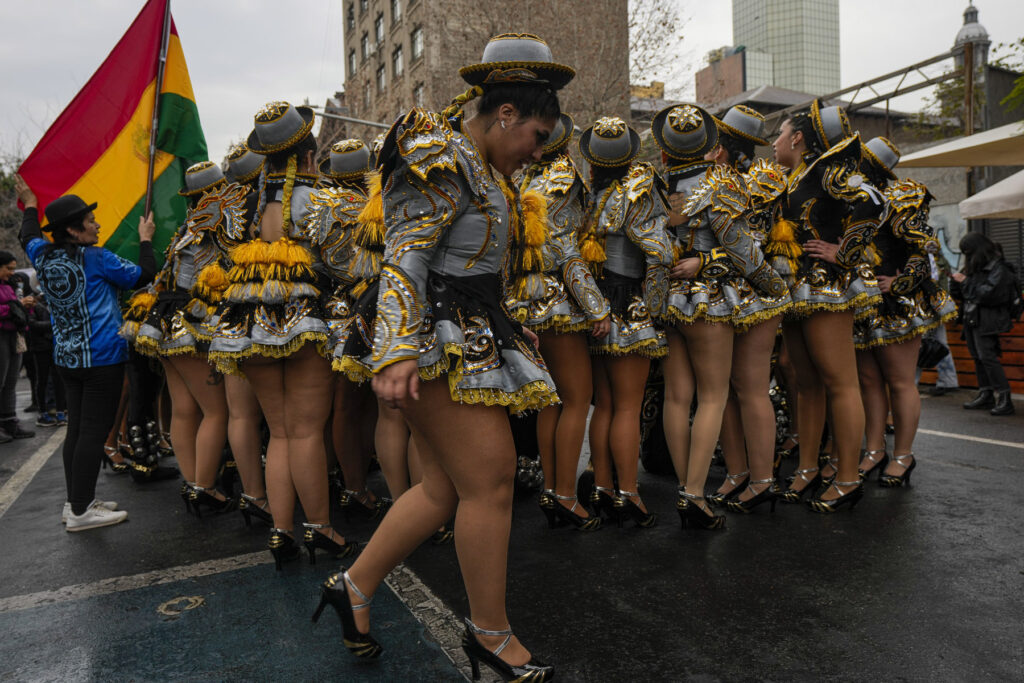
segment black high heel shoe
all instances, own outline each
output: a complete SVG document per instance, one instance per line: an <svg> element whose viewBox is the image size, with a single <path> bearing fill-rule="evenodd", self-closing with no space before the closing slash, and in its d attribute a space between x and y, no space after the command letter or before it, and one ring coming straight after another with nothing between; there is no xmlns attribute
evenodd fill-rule
<svg viewBox="0 0 1024 683"><path fill-rule="evenodd" d="M866 469L857 468L862 480L867 480L872 472L877 472L879 481L890 459L884 449L878 450L866 450L862 452L862 458L866 459L872 463L870 467ZM879 453L884 454L882 458L877 460L873 457Z"/></svg>
<svg viewBox="0 0 1024 683"><path fill-rule="evenodd" d="M271 526L273 525L273 519L269 509L269 504L266 496L257 498L241 493L238 508L244 517L246 526L251 528L251 517L255 517L259 520ZM259 501L263 501L261 505Z"/></svg>
<svg viewBox="0 0 1024 683"><path fill-rule="evenodd" d="M352 516L368 520L376 520L382 518L386 511L382 499L378 498L368 503L369 492L365 488L360 491L343 489L339 497L339 503L345 516L346 522L350 521Z"/></svg>
<svg viewBox="0 0 1024 683"><path fill-rule="evenodd" d="M471 664L473 680L480 680L480 662L485 663L505 681L520 681L532 683L543 683L554 679L554 668L532 658L525 664L514 666L501 659L499 655L510 644L513 633L510 629L495 631L479 628L467 618L465 621L467 628L463 638L462 647ZM493 651L487 649L477 640L476 635L496 637L505 636L504 641Z"/></svg>
<svg viewBox="0 0 1024 683"><path fill-rule="evenodd" d="M710 530L724 529L726 525L726 518L721 515L716 515L709 507L706 511L699 503L706 499L683 491L679 495L687 503L681 507L677 501L677 507L679 511L682 529L689 527Z"/></svg>
<svg viewBox="0 0 1024 683"><path fill-rule="evenodd" d="M201 517L201 507L205 506L211 510L216 514L221 514L233 510L237 507L236 501L232 498L226 497L222 500L208 492L217 490L213 488L206 488L193 484L190 491L190 499L191 505L197 517Z"/></svg>
<svg viewBox="0 0 1024 683"><path fill-rule="evenodd" d="M732 484L732 488L727 493L722 493L717 491L713 494L706 496L707 502L712 505L719 505L724 506L730 501L736 498L742 490L744 486L749 484L749 470L735 475L729 474L726 475L726 480Z"/></svg>
<svg viewBox="0 0 1024 683"><path fill-rule="evenodd" d="M329 604L334 608L342 624L343 644L354 656L363 659L377 659L384 650L371 635L358 632L352 612L368 608L373 598L368 598L356 587L343 567L341 571L328 578L322 585L321 599L312 617L313 623L317 622L325 606ZM346 586L363 602L358 605L352 606Z"/></svg>
<svg viewBox="0 0 1024 683"><path fill-rule="evenodd" d="M893 488L902 487L905 482L909 488L911 474L917 463L916 459L912 453L897 455L893 456L893 462L905 468L902 474L898 475L889 475L881 472L879 476L879 484L884 487ZM909 466L903 461L908 458L912 459Z"/></svg>
<svg viewBox="0 0 1024 683"><path fill-rule="evenodd" d="M592 509L597 517L605 516L610 521L615 521L618 527L622 528L622 519L619 508L616 507L616 496L613 490L599 486L595 486L591 494L590 500Z"/></svg>
<svg viewBox="0 0 1024 683"><path fill-rule="evenodd" d="M567 523L572 525L579 531L584 532L595 531L601 528L602 522L600 517L591 515L587 517L583 517L575 513L579 504L576 496L563 496L553 493L551 495L552 499L551 503L553 507L554 517L563 524ZM566 508L557 502L560 500L573 501L572 508Z"/></svg>
<svg viewBox="0 0 1024 683"><path fill-rule="evenodd" d="M805 494L809 493L813 494L822 483L819 467L794 470L794 475L791 484L785 491L781 494L781 501L785 503L799 503ZM798 476L806 485L800 489L793 489L792 484ZM809 479L806 475L812 473L817 473L814 477Z"/></svg>
<svg viewBox="0 0 1024 683"><path fill-rule="evenodd" d="M328 524L302 523L305 530L303 541L309 555L310 564L315 564L316 560L315 550L320 549L333 555L335 559L343 559L353 554L358 549L358 543L353 542L340 544L332 539L336 531ZM317 529L331 529L328 535L319 533Z"/></svg>
<svg viewBox="0 0 1024 683"><path fill-rule="evenodd" d="M186 507L186 513L192 513L191 496L191 491L194 484L185 480L182 484L180 491L180 495Z"/></svg>
<svg viewBox="0 0 1024 683"><path fill-rule="evenodd" d="M281 571L283 563L296 559L300 555L300 550L291 535L285 530L272 527L268 543L268 547L274 557L275 561L276 570Z"/></svg>
<svg viewBox="0 0 1024 683"><path fill-rule="evenodd" d="M770 478L761 480L753 480L748 483L748 488L753 492L753 487L765 484L768 484L763 490L746 500L744 500L738 496L727 503L728 510L748 514L754 509L767 501L770 505L770 511L774 513L776 504L777 494L774 489L775 479Z"/></svg>
<svg viewBox="0 0 1024 683"><path fill-rule="evenodd" d="M820 497L812 498L809 503L813 511L821 513L834 513L842 506L847 505L853 509L863 496L863 484L859 478L856 482L842 482L833 480L829 485L822 493L827 492L829 488L835 488L840 496L831 500L824 500ZM844 495L840 487L855 487Z"/></svg>
<svg viewBox="0 0 1024 683"><path fill-rule="evenodd" d="M631 517L638 528L649 528L653 527L657 524L658 518L657 513L644 512L632 499L635 498L639 499L639 492L619 491L615 502L615 506L619 513L620 521L622 517Z"/></svg>
<svg viewBox="0 0 1024 683"><path fill-rule="evenodd" d="M129 465L124 462L117 462L112 459L113 455L118 454L118 449L115 447L104 445L104 456L102 462L103 469L109 468L114 474L118 474L126 472L129 470Z"/></svg>
<svg viewBox="0 0 1024 683"><path fill-rule="evenodd" d="M554 501L554 491L549 489L544 489L539 496L538 500L538 504L542 512L545 516L547 520L549 529L553 529L560 525L555 508L556 504Z"/></svg>

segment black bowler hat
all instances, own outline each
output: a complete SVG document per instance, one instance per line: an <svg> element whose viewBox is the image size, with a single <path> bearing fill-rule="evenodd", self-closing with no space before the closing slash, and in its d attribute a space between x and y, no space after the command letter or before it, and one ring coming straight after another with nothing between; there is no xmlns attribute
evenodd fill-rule
<svg viewBox="0 0 1024 683"><path fill-rule="evenodd" d="M54 200L47 205L44 212L48 224L40 228L45 231L51 231L59 227L74 223L82 219L97 207L98 203L87 204L78 195L68 194Z"/></svg>

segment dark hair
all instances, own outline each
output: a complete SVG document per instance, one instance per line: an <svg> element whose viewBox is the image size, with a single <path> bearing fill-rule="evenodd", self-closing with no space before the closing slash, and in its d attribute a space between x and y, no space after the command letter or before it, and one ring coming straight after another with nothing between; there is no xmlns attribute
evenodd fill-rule
<svg viewBox="0 0 1024 683"><path fill-rule="evenodd" d="M6 265L12 262L16 262L17 260L15 256L11 253L4 250L0 250L0 265Z"/></svg>
<svg viewBox="0 0 1024 683"><path fill-rule="evenodd" d="M556 91L547 86L533 83L509 83L485 87L478 104L478 113L485 114L495 111L503 104L508 103L515 107L521 116L525 118L534 117L545 120L557 120L561 112L559 101Z"/></svg>
<svg viewBox="0 0 1024 683"><path fill-rule="evenodd" d="M889 185L890 179L888 175L875 163L865 158L861 165L861 171L869 182L875 187L880 190L885 188Z"/></svg>
<svg viewBox="0 0 1024 683"><path fill-rule="evenodd" d="M608 168L591 165L591 178L594 191L600 191L608 187L613 182L622 178L630 168L630 164Z"/></svg>
<svg viewBox="0 0 1024 683"><path fill-rule="evenodd" d="M284 171L287 167L288 160L292 155L296 155L300 161L308 151L312 151L315 155L317 148L316 138L310 133L294 146L282 151L269 154L265 157L268 170L277 172Z"/></svg>
<svg viewBox="0 0 1024 683"><path fill-rule="evenodd" d="M970 275L981 271L991 262L1002 258L1002 251L999 245L983 234L978 232L969 232L959 241L959 249L966 258L966 273Z"/></svg>
<svg viewBox="0 0 1024 683"><path fill-rule="evenodd" d="M791 115L785 120L789 122L794 132L799 132L803 133L805 145L808 152L815 156L821 156L826 150L815 129L809 113L807 112L800 112Z"/></svg>
<svg viewBox="0 0 1024 683"><path fill-rule="evenodd" d="M719 137L719 144L727 153L731 165L746 170L754 162L755 142L747 140L736 137L724 132L720 132Z"/></svg>

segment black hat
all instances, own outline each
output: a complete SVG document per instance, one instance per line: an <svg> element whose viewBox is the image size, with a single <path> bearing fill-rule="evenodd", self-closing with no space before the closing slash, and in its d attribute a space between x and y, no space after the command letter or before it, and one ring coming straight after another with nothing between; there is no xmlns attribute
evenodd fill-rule
<svg viewBox="0 0 1024 683"><path fill-rule="evenodd" d="M70 194L55 199L46 206L44 213L48 224L43 226L41 230L48 231L77 222L94 210L98 205L97 203L87 204L78 195Z"/></svg>

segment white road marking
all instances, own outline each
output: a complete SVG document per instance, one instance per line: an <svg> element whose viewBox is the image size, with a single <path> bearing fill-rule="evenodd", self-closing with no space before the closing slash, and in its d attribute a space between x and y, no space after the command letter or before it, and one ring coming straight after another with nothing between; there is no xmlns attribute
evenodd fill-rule
<svg viewBox="0 0 1024 683"><path fill-rule="evenodd" d="M273 558L265 550L234 557L214 560L127 576L115 577L90 583L70 585L62 588L0 599L0 614L64 602L106 595L241 569L271 563Z"/></svg>
<svg viewBox="0 0 1024 683"><path fill-rule="evenodd" d="M49 459L58 450L58 446L64 441L66 429L60 429L54 432L45 443L0 489L0 517L2 517Z"/></svg>
<svg viewBox="0 0 1024 683"><path fill-rule="evenodd" d="M918 433L938 436L981 443L1020 449L1024 449L1024 443L1020 442L1011 442L946 432L919 428Z"/></svg>

